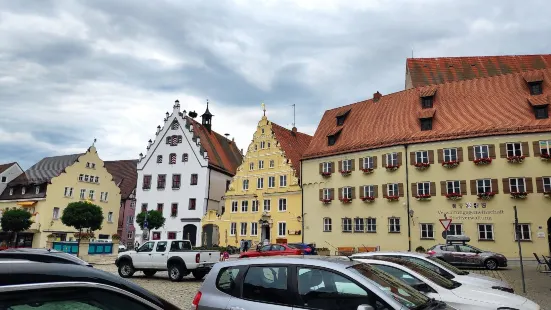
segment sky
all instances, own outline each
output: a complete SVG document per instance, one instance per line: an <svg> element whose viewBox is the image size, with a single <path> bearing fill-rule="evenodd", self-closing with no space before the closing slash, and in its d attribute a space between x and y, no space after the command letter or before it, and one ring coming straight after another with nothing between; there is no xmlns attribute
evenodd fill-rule
<svg viewBox="0 0 551 310"><path fill-rule="evenodd" d="M269 120L288 128L293 126L293 103L296 108L296 127L302 132L313 134L325 110L370 98L379 90L383 95L403 90L405 82L405 62L408 57L441 57L551 53L551 20L546 12L551 12L551 1L467 0L388 0L158 0L154 1L118 0L70 1L58 0L22 1L0 0L0 163L17 161L25 170L44 157L84 152L97 138L96 147L102 160L131 159L146 151L147 141L154 138L157 125L161 125L165 114L178 98L183 109L203 114L208 98L213 116L213 129L222 134L228 133L245 150L262 115L261 102L265 103Z"/></svg>

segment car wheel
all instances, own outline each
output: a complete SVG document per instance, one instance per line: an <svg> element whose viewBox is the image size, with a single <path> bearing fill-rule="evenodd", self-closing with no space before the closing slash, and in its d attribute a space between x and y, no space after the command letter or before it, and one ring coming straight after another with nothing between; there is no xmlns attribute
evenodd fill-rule
<svg viewBox="0 0 551 310"><path fill-rule="evenodd" d="M125 262L121 262L118 269L118 273L121 277L125 278L129 278L132 277L135 272L135 270L131 262L127 261L123 261Z"/></svg>
<svg viewBox="0 0 551 310"><path fill-rule="evenodd" d="M498 268L498 264L496 260L494 259L487 259L484 263L485 267L490 270L496 270Z"/></svg>
<svg viewBox="0 0 551 310"><path fill-rule="evenodd" d="M171 265L168 269L168 271L169 279L174 282L182 281L180 280L183 278L184 274L183 268L182 268L178 265Z"/></svg>
<svg viewBox="0 0 551 310"><path fill-rule="evenodd" d="M193 271L192 273L195 279L199 280L203 279L208 272L202 271Z"/></svg>
<svg viewBox="0 0 551 310"><path fill-rule="evenodd" d="M154 270L144 270L143 272L146 277L153 277L156 273L156 271Z"/></svg>

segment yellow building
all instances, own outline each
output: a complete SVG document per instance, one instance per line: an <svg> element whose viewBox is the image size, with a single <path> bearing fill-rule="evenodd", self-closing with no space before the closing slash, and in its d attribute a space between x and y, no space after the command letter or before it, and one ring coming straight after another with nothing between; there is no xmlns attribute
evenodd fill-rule
<svg viewBox="0 0 551 310"><path fill-rule="evenodd" d="M104 222L101 230L94 232L97 239L111 239L112 235L117 233L117 228L120 204L120 190L115 183L110 173L105 169L104 164L97 154L96 148L92 146L83 154L48 157L41 160L11 182L0 196L0 210L3 211L7 208L20 207L27 208L33 215L34 222L28 231L18 234L17 246L46 247L47 235L54 234L57 240L64 241L74 240L75 229L62 224L60 220L64 209L69 203L81 200L88 200L104 209Z"/></svg>
<svg viewBox="0 0 551 310"><path fill-rule="evenodd" d="M518 209L519 228L524 257L533 257L532 253L548 255L551 251L551 160L551 120L548 115L551 86L551 68L414 88L385 96L377 92L372 99L326 111L308 149L302 159L302 179L305 219L305 238L319 247L378 247L382 250L414 250L421 245L425 250L434 245L445 243L442 219L452 219L448 234L469 236L474 247L501 253L511 258L518 257L514 223L514 205Z"/></svg>
<svg viewBox="0 0 551 310"><path fill-rule="evenodd" d="M224 206L222 211L209 210L202 221L203 226L212 225L216 227L213 231L219 231L219 236L214 236L214 244L239 246L242 238L254 245L267 239L272 243L279 243L302 242L302 200L301 189L299 185L300 171L300 158L311 140L311 136L298 132L295 126L291 131L271 122L264 114L258 125L243 162L239 167L224 197Z"/></svg>

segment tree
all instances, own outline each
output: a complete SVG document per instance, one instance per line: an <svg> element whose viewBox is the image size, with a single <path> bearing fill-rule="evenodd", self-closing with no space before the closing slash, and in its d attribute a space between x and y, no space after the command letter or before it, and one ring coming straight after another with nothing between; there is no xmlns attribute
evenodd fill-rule
<svg viewBox="0 0 551 310"><path fill-rule="evenodd" d="M62 223L67 226L73 227L79 230L79 236L83 235L82 233L83 229L87 229L91 232L101 229L101 226L104 219L102 208L86 201L71 202L64 210L61 219ZM80 237L76 240L78 240L79 249L80 247ZM76 255L79 255L78 251Z"/></svg>
<svg viewBox="0 0 551 310"><path fill-rule="evenodd" d="M13 237L10 242L11 244L16 238L18 233L25 230L29 229L33 222L31 220L32 214L25 209L11 208L13 209L7 208L3 213L0 222L1 227L3 231L12 233Z"/></svg>
<svg viewBox="0 0 551 310"><path fill-rule="evenodd" d="M153 210L149 210L148 212L147 210L147 215L148 229L157 229L165 225L165 218L163 217L161 212ZM144 224L146 212L142 212L136 216L136 221L142 230L144 229Z"/></svg>

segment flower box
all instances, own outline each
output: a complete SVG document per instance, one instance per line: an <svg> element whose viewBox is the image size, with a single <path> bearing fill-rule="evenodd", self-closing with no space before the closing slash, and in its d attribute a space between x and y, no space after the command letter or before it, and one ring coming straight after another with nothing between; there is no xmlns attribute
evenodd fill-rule
<svg viewBox="0 0 551 310"><path fill-rule="evenodd" d="M332 200L330 199L322 199L322 201L321 199L322 203L326 205L331 203Z"/></svg>
<svg viewBox="0 0 551 310"><path fill-rule="evenodd" d="M372 168L363 168L360 170L362 170L364 174L369 174L373 173L374 169Z"/></svg>
<svg viewBox="0 0 551 310"><path fill-rule="evenodd" d="M421 201L427 201L431 200L431 195L418 195L414 198L416 198L416 200Z"/></svg>
<svg viewBox="0 0 551 310"><path fill-rule="evenodd" d="M493 192L486 192L488 193L483 193L477 194L478 199L485 200L490 200L494 195L495 197L495 193Z"/></svg>
<svg viewBox="0 0 551 310"><path fill-rule="evenodd" d="M367 196L365 197L361 197L361 200L365 202L373 202L375 201L375 197L371 196Z"/></svg>
<svg viewBox="0 0 551 310"><path fill-rule="evenodd" d="M397 165L393 165L395 166L387 166L385 167L387 171L395 171L401 166Z"/></svg>
<svg viewBox="0 0 551 310"><path fill-rule="evenodd" d="M430 167L430 163L418 163L414 164L414 165L417 170L425 170L429 168Z"/></svg>
<svg viewBox="0 0 551 310"><path fill-rule="evenodd" d="M341 198L340 200L343 204L347 204L352 202L352 199L345 198Z"/></svg>
<svg viewBox="0 0 551 310"><path fill-rule="evenodd" d="M525 192L512 192L510 193L511 197L511 198L516 199L526 199L527 197L527 193Z"/></svg>
<svg viewBox="0 0 551 310"><path fill-rule="evenodd" d="M446 194L446 198L449 200L460 200L462 198L462 194L454 193L449 193L451 194Z"/></svg>
<svg viewBox="0 0 551 310"><path fill-rule="evenodd" d="M341 175L346 176L350 175L351 174L351 170L343 170L339 171L341 173Z"/></svg>
<svg viewBox="0 0 551 310"><path fill-rule="evenodd" d="M524 155L520 156L513 156L507 157L508 162L511 163L522 163L524 161L525 157Z"/></svg>
<svg viewBox="0 0 551 310"><path fill-rule="evenodd" d="M330 172L321 172L321 175L324 177L330 177L332 173Z"/></svg>
<svg viewBox="0 0 551 310"><path fill-rule="evenodd" d="M385 198L389 201L397 201L399 200L399 196L386 196Z"/></svg>
<svg viewBox="0 0 551 310"><path fill-rule="evenodd" d="M442 166L448 168L454 168L458 166L459 165L459 161L450 161L446 162L442 162Z"/></svg>
<svg viewBox="0 0 551 310"><path fill-rule="evenodd" d="M549 154L541 154L540 157L541 160L544 161L551 161L551 155Z"/></svg>
<svg viewBox="0 0 551 310"><path fill-rule="evenodd" d="M492 160L492 158L478 158L480 159L476 159L473 161L475 165L487 165L491 164Z"/></svg>

